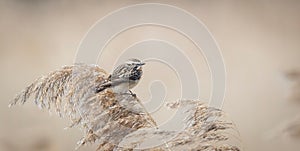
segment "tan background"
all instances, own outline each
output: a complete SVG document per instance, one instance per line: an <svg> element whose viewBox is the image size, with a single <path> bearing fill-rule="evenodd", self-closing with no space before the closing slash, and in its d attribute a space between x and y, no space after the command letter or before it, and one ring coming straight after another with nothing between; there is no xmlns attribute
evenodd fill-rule
<svg viewBox="0 0 300 151"><path fill-rule="evenodd" d="M299 105L286 101L287 88L283 73L288 70L299 69L300 59L300 1L293 0L281 1L277 0L247 1L197 1L193 0L183 1L148 1L136 0L84 2L78 1L69 2L65 1L57 2L32 0L28 1L16 0L0 0L0 61L1 81L0 90L1 94L0 109L0 151L73 150L81 134L78 129L62 130L69 123L54 116L48 116L47 112L42 112L30 102L23 107L17 107L10 110L7 106L9 101L18 92L36 78L62 66L72 64L80 41L88 30L95 22L108 13L122 7L143 2L159 2L174 5L184 9L198 17L209 29L219 44L223 54L227 70L227 88L224 109L235 123L240 132L244 150L255 151L269 151L296 150L300 147L299 140L278 136L272 139L274 129L283 122L296 116L299 112ZM101 64L107 71L111 70L112 58L116 57L121 50L136 40L145 38L163 38L187 47L186 52L192 59L198 70L202 87L207 87L201 93L201 98L205 100L209 97L210 83L208 74L202 59L196 59L200 57L194 54L196 50L183 38L170 31L164 30L154 27L147 27L133 29L121 35L106 48L107 56ZM178 89L171 89L177 85L173 83L174 74L161 77L151 74L157 65L154 64L145 69L145 78L135 90L143 98L148 99L150 94L142 88L147 87L147 82L153 78L159 78L171 87L166 99L171 100L178 98ZM165 121L165 116L159 117L154 112L154 117L161 122ZM88 146L79 150L90 150L96 146ZM156 72L167 72L168 70L161 67ZM134 35L143 35L138 38Z"/></svg>

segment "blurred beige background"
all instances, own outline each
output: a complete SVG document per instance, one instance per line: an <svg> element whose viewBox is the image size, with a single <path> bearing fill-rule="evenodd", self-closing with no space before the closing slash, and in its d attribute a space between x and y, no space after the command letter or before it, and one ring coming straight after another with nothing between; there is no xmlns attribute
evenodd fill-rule
<svg viewBox="0 0 300 151"><path fill-rule="evenodd" d="M255 151L269 151L296 150L300 147L299 140L282 136L271 137L280 124L298 115L300 105L287 101L287 82L283 74L286 70L300 70L300 1L293 0L281 1L277 0L225 1L214 0L210 1L198 1L194 0L180 1L131 0L109 1L59 1L61 2L30 0L0 0L0 68L1 74L0 83L1 98L0 105L0 151L38 151L42 150L51 151L73 150L82 133L77 129L63 130L67 125L68 121L60 119L56 115L49 116L48 112L39 110L31 101L22 107L17 107L10 109L7 106L10 99L32 81L38 77L59 68L64 65L69 65L73 63L79 43L91 26L101 18L110 12L127 5L148 2L156 2L174 5L184 9L198 17L209 29L219 44L226 64L227 74L227 86L224 110L228 113L228 117L234 121L240 133L244 150ZM185 48L185 52L192 58L193 62L198 69L201 87L208 87L201 92L201 99L209 99L210 89L209 73L202 56L195 53L196 49L182 37L173 32L154 27L145 27L133 29L122 34L109 44L106 49L106 56L100 64L105 69L110 71L112 67L112 58L117 57L119 52L135 41L145 38L164 38ZM151 78L159 78L171 87L167 97L169 101L178 98L178 90L172 88L178 86L171 81L176 78L172 74L161 77L151 74L157 65L153 64L145 70L145 78L135 90L144 99L149 98L148 90L143 92ZM80 150L93 150L95 145L80 148ZM164 118L154 114L154 118L163 123ZM161 72L168 70L158 66Z"/></svg>

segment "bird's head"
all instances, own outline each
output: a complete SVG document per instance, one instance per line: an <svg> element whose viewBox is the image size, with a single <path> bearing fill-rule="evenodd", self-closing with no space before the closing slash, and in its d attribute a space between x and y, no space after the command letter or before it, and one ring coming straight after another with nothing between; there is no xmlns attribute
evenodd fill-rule
<svg viewBox="0 0 300 151"><path fill-rule="evenodd" d="M130 59L125 62L128 66L132 66L139 70L141 70L143 65L144 65L146 64L138 59L133 58L131 59Z"/></svg>
<svg viewBox="0 0 300 151"><path fill-rule="evenodd" d="M133 59L129 59L125 62L128 66L129 65L142 66L146 64L138 59L132 58Z"/></svg>
<svg viewBox="0 0 300 151"><path fill-rule="evenodd" d="M142 66L146 64L144 63L138 59L130 59L125 62L126 63L121 64L117 67L114 70L111 76L113 77L111 78L128 78L132 80L139 80L141 77L143 72L142 70Z"/></svg>

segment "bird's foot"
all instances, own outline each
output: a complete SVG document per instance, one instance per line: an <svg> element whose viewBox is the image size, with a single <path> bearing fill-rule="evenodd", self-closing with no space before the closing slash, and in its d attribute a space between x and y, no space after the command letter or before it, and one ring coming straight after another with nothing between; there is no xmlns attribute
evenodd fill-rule
<svg viewBox="0 0 300 151"><path fill-rule="evenodd" d="M136 94L126 93L120 93L118 94L125 95L129 95L136 98Z"/></svg>
<svg viewBox="0 0 300 151"><path fill-rule="evenodd" d="M129 92L132 96L136 98L137 97L135 93L133 93L130 89Z"/></svg>
<svg viewBox="0 0 300 151"><path fill-rule="evenodd" d="M129 89L129 92L123 93L119 93L117 94L124 95L130 95L135 98L137 97L136 94L135 94L131 91Z"/></svg>

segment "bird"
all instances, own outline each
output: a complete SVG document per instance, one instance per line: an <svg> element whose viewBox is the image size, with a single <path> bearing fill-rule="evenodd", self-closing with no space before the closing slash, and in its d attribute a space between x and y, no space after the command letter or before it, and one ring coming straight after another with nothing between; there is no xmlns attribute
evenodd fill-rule
<svg viewBox="0 0 300 151"><path fill-rule="evenodd" d="M125 63L118 65L109 76L106 81L97 86L96 87L95 93L98 93L103 91L106 89L111 88L114 93L123 94L130 94L133 96L137 96L129 89L131 89L137 85L141 78L143 73L142 68L145 64L145 63L140 60L135 58L130 58L132 59L128 59Z"/></svg>

